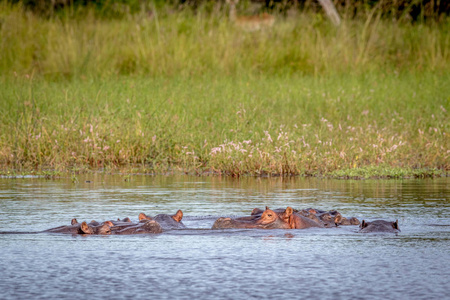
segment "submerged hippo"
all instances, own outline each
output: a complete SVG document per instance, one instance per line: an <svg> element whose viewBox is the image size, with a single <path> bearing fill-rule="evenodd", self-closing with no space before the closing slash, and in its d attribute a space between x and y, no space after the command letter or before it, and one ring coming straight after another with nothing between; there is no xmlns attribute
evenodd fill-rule
<svg viewBox="0 0 450 300"><path fill-rule="evenodd" d="M299 214L314 220L320 223L325 227L329 228L338 226L342 219L342 215L337 211L336 210L326 211L315 209L310 208L300 211L299 210Z"/></svg>
<svg viewBox="0 0 450 300"><path fill-rule="evenodd" d="M360 225L360 221L355 217L342 217L341 221L337 224L340 225Z"/></svg>
<svg viewBox="0 0 450 300"><path fill-rule="evenodd" d="M317 222L316 220L302 216L302 215L295 212L290 215L288 220L287 220L290 225L291 230L292 229L301 229L313 227L317 227L321 228L326 227L321 222ZM288 209L290 208L289 206Z"/></svg>
<svg viewBox="0 0 450 300"><path fill-rule="evenodd" d="M254 215L249 217L233 218L235 219L222 217L216 220L211 229L219 229L242 228L251 228L266 229L283 228L288 229L289 225L281 220L276 212L271 210L266 207L266 211L263 211L261 215Z"/></svg>
<svg viewBox="0 0 450 300"><path fill-rule="evenodd" d="M141 213L139 215L139 220L154 220L158 222L164 230L177 229L181 229L185 228L185 226L181 221L183 217L183 213L180 209L173 215L163 214L159 214L152 218L152 217L145 215L147 214Z"/></svg>
<svg viewBox="0 0 450 300"><path fill-rule="evenodd" d="M124 228L119 228L118 226L116 230L114 226L112 229L112 233L115 234L127 235L132 234L136 234L157 233L162 233L162 229L160 225L157 221L153 220L141 220L138 224L133 224Z"/></svg>
<svg viewBox="0 0 450 300"><path fill-rule="evenodd" d="M324 227L318 218L309 218L304 215L299 211L291 208L290 206L285 209L275 209L273 210L284 222L289 224L290 229L301 229L313 227ZM254 208L252 212L250 218L254 218L262 215L264 211L258 208ZM240 219L245 219L249 217L237 218Z"/></svg>
<svg viewBox="0 0 450 300"><path fill-rule="evenodd" d="M341 213L335 210L327 211L317 209L309 208L298 211L298 213L304 216L314 220L317 222L321 223L326 227L334 227L342 225L359 225L360 221L354 217L345 217L341 215Z"/></svg>
<svg viewBox="0 0 450 300"><path fill-rule="evenodd" d="M72 219L71 225L67 226L61 226L54 228L48 229L43 232L59 233L80 234L111 234L111 226L108 224L101 224L97 225L94 223L85 223L87 222L78 223L76 219Z"/></svg>
<svg viewBox="0 0 450 300"><path fill-rule="evenodd" d="M359 232L362 233L383 232L397 233L401 231L398 225L398 220L394 221L396 222L381 220L377 220L369 222L362 220Z"/></svg>
<svg viewBox="0 0 450 300"><path fill-rule="evenodd" d="M313 227L322 227L320 224L293 212L295 211L290 207L288 207L284 210L279 209L271 210L267 207L259 216L260 210L255 209L250 217L244 217L232 219L233 218L220 218L213 224L212 229L242 228L274 229L297 229Z"/></svg>

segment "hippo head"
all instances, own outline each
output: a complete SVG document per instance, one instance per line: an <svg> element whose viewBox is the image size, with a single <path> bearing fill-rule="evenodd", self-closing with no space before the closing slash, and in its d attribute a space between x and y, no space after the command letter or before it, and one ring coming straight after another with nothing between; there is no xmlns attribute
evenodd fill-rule
<svg viewBox="0 0 450 300"><path fill-rule="evenodd" d="M360 225L360 231L358 232L399 232L401 231L398 224L398 219L394 222L382 220L377 220L370 222L368 222L364 220L363 219Z"/></svg>
<svg viewBox="0 0 450 300"><path fill-rule="evenodd" d="M328 211L330 212L326 212L318 214L318 216L321 221L325 227L334 227L341 222L342 218L341 214L335 211Z"/></svg>
<svg viewBox="0 0 450 300"><path fill-rule="evenodd" d="M219 217L214 223L212 227L212 229L221 229L232 228L236 226L233 226L233 221L232 219L228 217L229 218Z"/></svg>
<svg viewBox="0 0 450 300"><path fill-rule="evenodd" d="M266 205L266 210L262 213L261 217L256 222L256 224L264 225L269 224L274 222L278 219L278 215L272 210L270 210Z"/></svg>
<svg viewBox="0 0 450 300"><path fill-rule="evenodd" d="M109 226L106 222L102 225L98 226L94 228L94 233L103 235L110 234L111 234L111 226Z"/></svg>
<svg viewBox="0 0 450 300"><path fill-rule="evenodd" d="M313 209L314 208L310 208L305 211L310 212L308 213L312 214L316 215L318 213L317 210Z"/></svg>
<svg viewBox="0 0 450 300"><path fill-rule="evenodd" d="M93 220L87 225L94 226L99 226L100 224L100 223L94 220Z"/></svg>
<svg viewBox="0 0 450 300"><path fill-rule="evenodd" d="M162 233L162 228L158 222L154 220L148 220L148 221L141 225L137 231L135 232L148 233Z"/></svg>
<svg viewBox="0 0 450 300"><path fill-rule="evenodd" d="M348 219L351 225L360 225L360 221L355 217L352 217L348 218Z"/></svg>
<svg viewBox="0 0 450 300"><path fill-rule="evenodd" d="M73 218L71 221L71 225L75 225L79 223L78 222L76 218Z"/></svg>
<svg viewBox="0 0 450 300"><path fill-rule="evenodd" d="M364 220L363 219L360 225L361 230L362 229L368 227L371 223L372 222L368 222ZM396 222L390 222L393 229L398 230L400 230L398 224L398 220L394 221Z"/></svg>

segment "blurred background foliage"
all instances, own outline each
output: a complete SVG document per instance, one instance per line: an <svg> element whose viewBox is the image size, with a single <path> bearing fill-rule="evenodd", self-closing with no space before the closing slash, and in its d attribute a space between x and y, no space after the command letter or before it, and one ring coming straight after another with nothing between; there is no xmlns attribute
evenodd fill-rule
<svg viewBox="0 0 450 300"><path fill-rule="evenodd" d="M162 0L4 0L4 1L20 5L43 17L53 16L66 8L72 8L73 14L82 13L84 7L95 8L97 16L112 18L120 18L125 17L130 14L141 12L145 10L149 12L153 9L165 6L170 6L175 10L181 10L186 9L195 10L210 11L217 10L218 6L226 7L225 1L197 0L170 0L166 1ZM341 15L345 15L348 18L355 18L361 15L366 15L367 11L375 10L386 18L401 19L416 21L431 19L438 21L443 20L450 12L450 1L438 0L335 0L333 1ZM321 12L321 8L317 0L256 0L252 1L246 0L240 2L239 6L246 7L258 7L259 10L269 11L275 13L286 14L290 11L306 11Z"/></svg>

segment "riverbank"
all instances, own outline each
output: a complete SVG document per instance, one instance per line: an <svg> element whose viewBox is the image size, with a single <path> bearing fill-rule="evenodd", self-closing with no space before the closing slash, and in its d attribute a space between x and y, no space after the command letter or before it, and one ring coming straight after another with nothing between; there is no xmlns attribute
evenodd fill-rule
<svg viewBox="0 0 450 300"><path fill-rule="evenodd" d="M231 25L222 10L214 13L184 11L178 12L160 11L151 15L140 13L117 19L104 19L88 14L74 18L40 18L16 8L4 6L1 15L0 99L2 99L0 129L0 174L73 174L93 171L154 174L180 173L237 176L328 176L342 178L447 176L450 168L448 111L450 107L450 38L448 21L434 24L393 22L372 16L362 19L345 20L340 30L308 13L292 18L278 17L273 29L253 33L243 32Z"/></svg>
<svg viewBox="0 0 450 300"><path fill-rule="evenodd" d="M292 175L345 177L359 170L358 176L366 177L376 171L376 176L404 176L445 174L449 170L448 129L448 97L450 91L448 75L423 74L419 75L369 74L365 76L305 77L286 77L208 78L179 79L125 78L102 80L81 80L66 82L50 82L43 80L21 79L2 81L5 88L0 91L1 97L6 100L2 110L0 161L2 172L14 170L18 172L49 169L59 171L118 170L143 173L185 172L201 174L246 175Z"/></svg>

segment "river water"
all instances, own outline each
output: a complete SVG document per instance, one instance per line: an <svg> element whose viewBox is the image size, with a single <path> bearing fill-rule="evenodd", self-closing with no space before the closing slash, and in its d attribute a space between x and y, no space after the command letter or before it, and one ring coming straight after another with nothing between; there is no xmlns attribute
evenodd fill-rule
<svg viewBox="0 0 450 300"><path fill-rule="evenodd" d="M126 176L98 175L78 176L78 182L73 183L70 178L51 180L40 178L0 178L0 299L49 299L84 298L135 299L151 298L162 299L237 299L252 298L275 299L284 297L322 299L450 299L450 178L418 180L330 180L311 178L240 178L169 176ZM248 216L254 207L269 208L293 207L300 208L336 209L346 216L353 216L370 221L375 219L398 220L401 230L400 234L357 234L358 225L327 229L279 230L210 230L214 220L221 216ZM70 223L71 219L100 221L128 217L135 221L140 211L152 216L161 213L174 214L179 208L184 212L183 222L189 229L170 231L156 235L104 236L78 236L34 232Z"/></svg>

